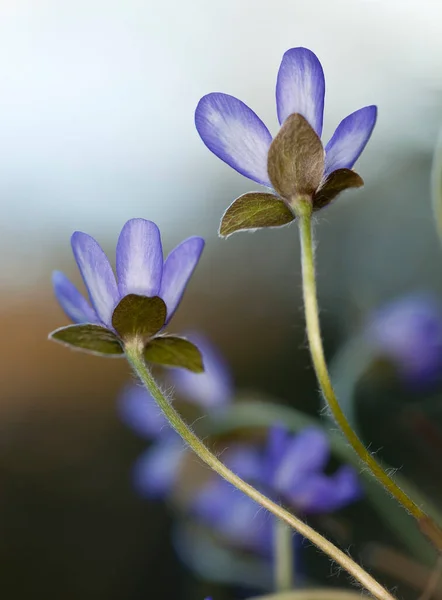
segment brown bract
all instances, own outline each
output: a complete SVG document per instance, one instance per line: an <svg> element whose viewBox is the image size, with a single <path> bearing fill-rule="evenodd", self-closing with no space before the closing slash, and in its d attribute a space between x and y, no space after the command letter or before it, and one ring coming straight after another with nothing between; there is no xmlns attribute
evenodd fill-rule
<svg viewBox="0 0 442 600"><path fill-rule="evenodd" d="M77 325L71 325L57 329L50 334L49 338L64 345L93 354L103 356L114 356L123 355L124 351L121 343L118 337L112 332L105 327L93 324L81 324Z"/></svg>
<svg viewBox="0 0 442 600"><path fill-rule="evenodd" d="M319 188L313 196L313 210L316 211L326 206L338 195L345 190L351 188L357 188L363 186L364 183L362 178L355 172L349 169L338 169L330 174L323 184Z"/></svg>
<svg viewBox="0 0 442 600"><path fill-rule="evenodd" d="M113 312L112 321L115 332L97 324L83 324L71 325L56 330L50 334L49 338L75 349L102 356L122 356L125 352L125 346L134 343L141 346L145 360L166 366L185 368L197 373L203 372L204 368L201 354L197 347L186 339L178 336L158 335L165 325L167 314L167 309L163 300L157 296L151 297L129 294L122 299Z"/></svg>
<svg viewBox="0 0 442 600"><path fill-rule="evenodd" d="M250 192L236 199L224 214L221 223L219 233L221 236L226 237L237 231L254 229L265 227L276 227L288 224L295 218L294 214L285 201L272 194L268 193Z"/></svg>
<svg viewBox="0 0 442 600"><path fill-rule="evenodd" d="M267 165L269 178L277 193L288 201L297 196L303 196L312 197L320 185L324 171L325 152L319 137L303 116L295 113L289 116L284 123L269 148Z"/></svg>
<svg viewBox="0 0 442 600"><path fill-rule="evenodd" d="M268 174L275 191L279 194L252 192L242 195L233 202L222 217L219 234L226 237L237 231L269 227L278 227L286 225L295 219L297 211L302 203L310 210L316 211L326 206L339 194L346 189L363 186L363 179L351 169L339 169L333 172L324 180L325 153L321 140L303 116L295 113L288 117L270 146L268 154Z"/></svg>
<svg viewBox="0 0 442 600"><path fill-rule="evenodd" d="M136 338L145 343L162 329L166 321L167 313L167 309L163 300L159 296L149 297L134 294L130 294L122 298L114 311L112 317L112 324L115 330L122 340L131 340Z"/></svg>

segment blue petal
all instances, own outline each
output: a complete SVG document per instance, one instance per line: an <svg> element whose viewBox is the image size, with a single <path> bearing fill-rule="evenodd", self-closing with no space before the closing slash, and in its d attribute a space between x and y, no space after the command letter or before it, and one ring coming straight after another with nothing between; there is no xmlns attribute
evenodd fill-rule
<svg viewBox="0 0 442 600"><path fill-rule="evenodd" d="M150 498L163 498L171 493L176 482L185 449L184 445L178 435L171 431L169 435L154 444L144 453L140 457L134 466L133 475L133 479L136 490L141 495Z"/></svg>
<svg viewBox="0 0 442 600"><path fill-rule="evenodd" d="M176 388L177 394L184 399L209 410L226 405L233 399L233 384L231 374L227 364L222 356L214 346L210 343L208 339L200 334L190 333L186 337L197 346L203 356L204 372L199 374L183 369L175 369L170 371L170 376Z"/></svg>
<svg viewBox="0 0 442 600"><path fill-rule="evenodd" d="M303 481L306 475L322 470L328 461L330 452L329 443L326 434L319 428L311 427L301 431L298 435L291 437L289 443L286 443L282 453L278 460L274 459L273 485L278 492L285 493L297 486L299 482Z"/></svg>
<svg viewBox="0 0 442 600"><path fill-rule="evenodd" d="M266 512L261 509L259 505L224 480L219 479L211 482L196 495L193 504L193 511L199 520L216 531L219 535L233 543L236 547L269 555L271 540L271 520Z"/></svg>
<svg viewBox="0 0 442 600"><path fill-rule="evenodd" d="M365 333L368 341L375 351L390 358L395 363L403 383L417 391L429 390L439 384L442 378L442 312L441 307L435 298L430 295L420 293L416 293L396 299L377 310L372 314Z"/></svg>
<svg viewBox="0 0 442 600"><path fill-rule="evenodd" d="M263 474L263 466L262 455L258 448L248 445L239 443L229 447L223 455L223 459L225 463L235 474L249 482L261 483Z"/></svg>
<svg viewBox="0 0 442 600"><path fill-rule="evenodd" d="M281 125L292 113L299 113L305 118L320 137L322 133L325 89L325 81L322 66L315 54L306 48L299 47L291 49L284 54L278 74L276 89L276 97L278 118Z"/></svg>
<svg viewBox="0 0 442 600"><path fill-rule="evenodd" d="M377 119L377 107L373 105L363 108L351 114L341 121L327 145L325 150L326 154L325 165L325 177L335 170L343 168L351 169L364 149L371 135Z"/></svg>
<svg viewBox="0 0 442 600"><path fill-rule="evenodd" d="M66 314L74 323L98 323L99 321L95 312L87 301L74 285L62 272L54 271L52 276L52 280L55 294L59 303Z"/></svg>
<svg viewBox="0 0 442 600"><path fill-rule="evenodd" d="M205 244L203 239L195 236L184 241L173 250L167 258L164 264L162 280L159 295L164 301L167 307L167 322L169 322L178 307L188 282L199 260Z"/></svg>
<svg viewBox="0 0 442 600"><path fill-rule="evenodd" d="M89 297L97 315L102 323L112 329L112 313L120 298L114 274L107 258L104 252L97 242L90 236L81 232L75 232L72 236L71 241L72 247L77 264L89 293Z"/></svg>
<svg viewBox="0 0 442 600"><path fill-rule="evenodd" d="M169 426L156 402L142 385L130 384L123 390L118 400L118 409L121 419L138 434L149 439L154 439L163 435L167 435L169 431Z"/></svg>
<svg viewBox="0 0 442 600"><path fill-rule="evenodd" d="M128 294L137 294L151 297L159 294L163 267L163 257L160 233L158 228L153 222L139 218L130 220L124 225L118 240L116 252L116 267L119 291L122 297Z"/></svg>
<svg viewBox="0 0 442 600"><path fill-rule="evenodd" d="M296 509L306 514L321 513L328 513L336 511L357 500L362 496L362 489L356 472L351 466L342 466L334 475L330 476L323 474L317 473L306 476L302 482L285 497L286 501L290 502Z"/></svg>
<svg viewBox="0 0 442 600"><path fill-rule="evenodd" d="M266 126L252 110L241 101L230 95L219 93L212 93L203 97L198 104L195 115L195 122L197 130L206 146L218 157L240 173L249 178L265 186L272 187L267 174L267 156L272 137Z"/></svg>

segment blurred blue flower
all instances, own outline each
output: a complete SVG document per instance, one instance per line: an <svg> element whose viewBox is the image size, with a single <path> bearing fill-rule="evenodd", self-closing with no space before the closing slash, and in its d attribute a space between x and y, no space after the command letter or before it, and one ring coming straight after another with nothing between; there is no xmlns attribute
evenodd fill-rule
<svg viewBox="0 0 442 600"><path fill-rule="evenodd" d="M403 382L415 390L428 389L442 381L442 310L440 305L432 296L425 294L414 294L393 301L382 307L371 315L365 331L366 339L380 355L387 357L394 363Z"/></svg>
<svg viewBox="0 0 442 600"><path fill-rule="evenodd" d="M248 106L238 99L227 94L215 92L202 97L196 109L195 122L199 134L206 146L217 156L241 174L266 187L273 188L267 169L268 152L272 141L272 135L261 120ZM325 91L325 79L321 64L315 54L306 48L299 47L290 49L284 54L278 73L276 87L276 100L278 120L281 126L291 114L297 113L303 116L320 138L322 134ZM340 169L351 169L367 144L375 125L377 114L377 106L367 106L354 112L341 121L325 148L325 163L323 182L334 172Z"/></svg>
<svg viewBox="0 0 442 600"><path fill-rule="evenodd" d="M184 445L181 439L168 424L155 401L141 385L130 384L123 391L118 400L118 411L123 421L140 436L156 442L135 462L133 476L135 488L142 496L161 498L167 496L173 487L178 474L184 452ZM194 373L171 368L167 372L167 383L173 386L179 399L202 409L205 413L220 410L232 401L234 391L232 377L227 364L222 356L206 337L198 333L190 333L186 338L197 344L203 358L205 369L203 373Z"/></svg>
<svg viewBox="0 0 442 600"><path fill-rule="evenodd" d="M122 298L130 294L135 294L149 297L160 296L167 307L166 325L178 307L187 284L200 258L204 245L204 240L199 237L188 238L175 248L164 261L159 228L152 222L142 219L132 219L125 224L119 236L116 252L116 270L118 278L117 282L107 257L95 239L83 232L75 232L71 240L74 256L89 294L90 304L63 273L57 271L53 272L53 284L56 297L67 316L76 324L88 323L101 325L113 331L112 316L114 310Z"/></svg>
<svg viewBox="0 0 442 600"><path fill-rule="evenodd" d="M330 458L330 447L326 434L319 428L307 428L295 436L287 432L284 427L277 425L270 430L265 448L247 445L240 445L231 448L223 455L227 465L240 476L270 497L290 507L298 514L303 515L334 512L360 498L363 492L356 472L352 467L345 465L340 467L331 475L324 474L324 469ZM196 496L193 503L193 510L196 517L238 546L267 555L271 548L271 522L266 512L224 480L217 478L210 481Z"/></svg>

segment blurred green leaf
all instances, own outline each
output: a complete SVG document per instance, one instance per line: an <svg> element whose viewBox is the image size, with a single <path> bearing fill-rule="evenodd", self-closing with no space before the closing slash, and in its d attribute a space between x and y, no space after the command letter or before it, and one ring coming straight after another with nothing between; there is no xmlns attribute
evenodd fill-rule
<svg viewBox="0 0 442 600"><path fill-rule="evenodd" d="M123 354L123 349L117 336L109 330L98 325L92 324L80 324L78 325L72 325L60 328L49 334L49 338L64 345L96 355L105 356L115 356Z"/></svg>
<svg viewBox="0 0 442 600"><path fill-rule="evenodd" d="M144 356L147 361L171 367L179 367L184 368L196 373L202 373L204 369L202 357L198 348L191 342L183 338L176 336L158 336L150 341L147 345L144 352Z"/></svg>
<svg viewBox="0 0 442 600"><path fill-rule="evenodd" d="M435 219L437 231L442 242L442 130L440 131L433 157L431 177L431 192L433 211Z"/></svg>
<svg viewBox="0 0 442 600"><path fill-rule="evenodd" d="M281 406L261 397L260 401L255 400L251 401L244 399L232 405L214 419L208 418L205 422L207 434L218 435L227 434L239 429L269 427L276 422L283 423L290 431L295 432L312 425L321 426L321 421L290 407ZM429 565L433 565L436 557L436 553L433 547L421 533L414 519L399 506L365 468L360 473L367 499L373 506L386 525L407 547L412 555ZM327 431L330 441L331 449L334 455L344 462L352 464L360 471L361 465L359 459L340 433L332 431ZM417 504L423 507L425 511L433 517L437 523L442 524L442 516L431 502L424 496L407 480L399 475L395 474L394 478L397 484L405 490Z"/></svg>
<svg viewBox="0 0 442 600"><path fill-rule="evenodd" d="M269 562L255 555L233 549L230 545L226 546L206 529L194 522L189 521L187 516L186 521L178 521L174 529L173 538L175 548L181 560L196 574L207 581L231 585L238 585L255 589L267 590L271 589L273 578L272 568Z"/></svg>

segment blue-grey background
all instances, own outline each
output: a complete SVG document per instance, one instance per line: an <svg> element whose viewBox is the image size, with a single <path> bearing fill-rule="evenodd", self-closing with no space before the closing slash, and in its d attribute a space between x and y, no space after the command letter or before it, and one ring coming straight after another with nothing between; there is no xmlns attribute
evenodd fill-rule
<svg viewBox="0 0 442 600"><path fill-rule="evenodd" d="M146 578L139 580L149 535L172 555L158 520L144 530L142 543L133 532L154 508L132 498L127 470L140 447L117 421L114 409L116 393L128 374L126 366L74 354L46 342L47 332L67 322L52 296L50 281L52 268L63 269L79 282L69 244L70 233L78 229L94 235L112 254L121 225L131 217L147 217L160 225L167 250L187 235L200 234L208 240L204 256L174 323L175 329L202 328L218 343L231 362L240 384L278 394L302 408L318 398L305 347L300 295L298 236L295 227L218 240L219 216L236 196L257 187L214 157L200 141L192 121L198 98L211 91L222 91L240 97L256 111L274 133L277 129L274 92L277 69L285 49L305 45L320 57L326 76L325 138L346 114L372 102L380 108L377 128L357 168L367 183L363 190L348 194L317 218L317 251L320 296L327 346L332 350L358 329L369 311L386 299L421 288L442 292L442 260L430 206L430 164L442 119L442 9L439 2L402 0L204 0L157 2L152 0L0 1L0 309L0 448L1 456L0 498L4 535L0 537L0 556L10 576L10 597L93 598L141 598L153 572L165 572L156 597L171 597L166 568L146 566ZM114 438L131 447L121 454Z"/></svg>

